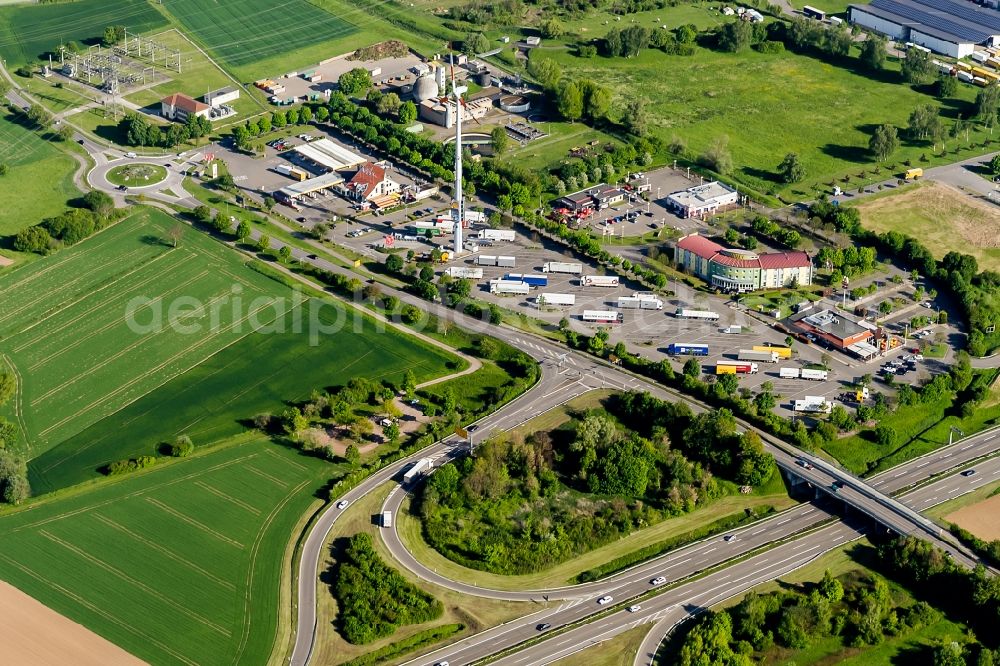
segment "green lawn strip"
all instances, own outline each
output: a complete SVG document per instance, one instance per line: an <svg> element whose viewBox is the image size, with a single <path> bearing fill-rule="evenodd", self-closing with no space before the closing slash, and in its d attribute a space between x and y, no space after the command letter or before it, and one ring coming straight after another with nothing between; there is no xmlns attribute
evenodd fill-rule
<svg viewBox="0 0 1000 666"><path fill-rule="evenodd" d="M43 218L57 215L67 207L67 201L80 195L73 182L73 174L77 166L76 161L36 133L11 120L10 115L0 113L0 163L8 166L8 172L0 181L0 237L12 235L29 226L39 223ZM14 256L6 243L2 254Z"/></svg>
<svg viewBox="0 0 1000 666"><path fill-rule="evenodd" d="M47 605L151 663L266 663L275 639L281 569L292 530L329 476L331 465L259 439L237 445L196 452L194 456L47 501L30 501L30 510L13 510L0 517L0 532L4 539L4 578ZM176 623L183 623L186 631L176 632Z"/></svg>
<svg viewBox="0 0 1000 666"><path fill-rule="evenodd" d="M167 169L161 165L143 164L128 164L116 167L108 171L106 175L107 180L114 185L122 185L134 188L141 188L148 187L164 180L167 176Z"/></svg>

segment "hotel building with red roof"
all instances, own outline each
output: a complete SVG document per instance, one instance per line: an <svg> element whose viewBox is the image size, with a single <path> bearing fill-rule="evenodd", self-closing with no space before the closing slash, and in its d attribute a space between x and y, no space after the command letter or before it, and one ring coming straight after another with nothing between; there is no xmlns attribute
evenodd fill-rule
<svg viewBox="0 0 1000 666"><path fill-rule="evenodd" d="M690 234L679 239L675 246L675 262L688 272L699 277L715 287L729 292L748 292L760 289L791 287L811 284L813 279L813 265L808 253L800 251L776 252L759 254L748 250L727 248L698 234Z"/></svg>

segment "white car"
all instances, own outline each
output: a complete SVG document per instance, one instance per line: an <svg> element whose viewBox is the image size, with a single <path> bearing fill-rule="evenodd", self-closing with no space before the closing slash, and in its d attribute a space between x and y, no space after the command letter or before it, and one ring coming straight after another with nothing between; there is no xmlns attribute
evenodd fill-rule
<svg viewBox="0 0 1000 666"><path fill-rule="evenodd" d="M341 509L345 509L349 505L349 501L345 499L346 500L342 500L337 503L337 508L343 510Z"/></svg>
<svg viewBox="0 0 1000 666"><path fill-rule="evenodd" d="M438 662L437 663L435 666L450 666L449 662L447 660Z"/></svg>
<svg viewBox="0 0 1000 666"><path fill-rule="evenodd" d="M666 578L662 576L658 576L650 581L650 584L654 586L662 585L666 582Z"/></svg>
<svg viewBox="0 0 1000 666"><path fill-rule="evenodd" d="M913 356L913 360L920 361L924 360L924 356L921 354L917 354Z"/></svg>
<svg viewBox="0 0 1000 666"><path fill-rule="evenodd" d="M633 613L638 611L642 609L640 605L633 605L627 608L628 612Z"/></svg>
<svg viewBox="0 0 1000 666"><path fill-rule="evenodd" d="M605 605L612 602L614 598L609 595L606 595L597 600L598 605Z"/></svg>

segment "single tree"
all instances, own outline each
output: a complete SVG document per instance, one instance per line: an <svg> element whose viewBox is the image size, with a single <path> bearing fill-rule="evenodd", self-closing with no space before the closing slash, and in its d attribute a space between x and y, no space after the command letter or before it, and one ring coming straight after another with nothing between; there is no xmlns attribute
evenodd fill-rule
<svg viewBox="0 0 1000 666"><path fill-rule="evenodd" d="M805 169L796 153L788 153L778 167L778 171L783 181L789 183L801 182L805 177Z"/></svg>
<svg viewBox="0 0 1000 666"><path fill-rule="evenodd" d="M898 131L894 125L884 124L876 127L869 142L869 148L878 162L883 162L889 158L899 147Z"/></svg>
<svg viewBox="0 0 1000 666"><path fill-rule="evenodd" d="M491 130L491 145L496 156L500 156L508 149L509 139L506 129L502 127L496 127Z"/></svg>

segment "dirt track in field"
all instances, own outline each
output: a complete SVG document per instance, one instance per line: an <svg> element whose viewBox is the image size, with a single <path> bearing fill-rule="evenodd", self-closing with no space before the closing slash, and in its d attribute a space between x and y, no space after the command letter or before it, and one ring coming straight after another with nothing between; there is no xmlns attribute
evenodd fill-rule
<svg viewBox="0 0 1000 666"><path fill-rule="evenodd" d="M983 501L960 509L946 516L945 519L958 525L984 540L989 541L1000 539L1000 495L996 495Z"/></svg>
<svg viewBox="0 0 1000 666"><path fill-rule="evenodd" d="M59 614L7 583L0 581L0 643L3 647L3 662L23 666L50 666L54 664L72 664L76 666L138 666L146 663L82 626Z"/></svg>

